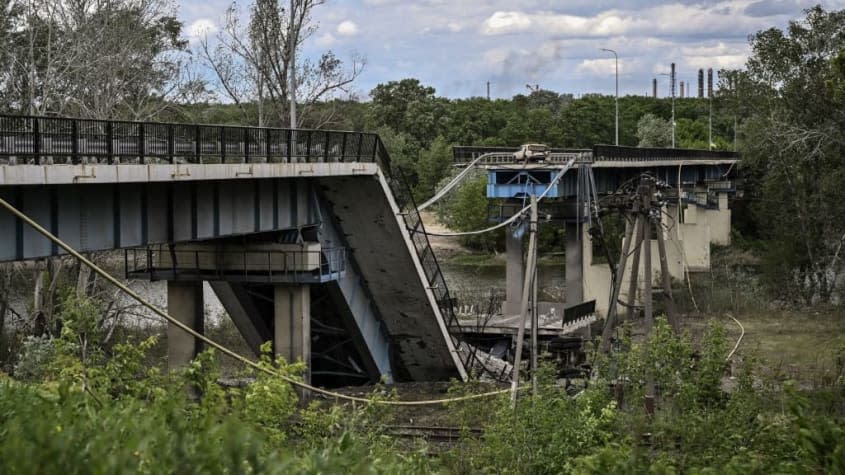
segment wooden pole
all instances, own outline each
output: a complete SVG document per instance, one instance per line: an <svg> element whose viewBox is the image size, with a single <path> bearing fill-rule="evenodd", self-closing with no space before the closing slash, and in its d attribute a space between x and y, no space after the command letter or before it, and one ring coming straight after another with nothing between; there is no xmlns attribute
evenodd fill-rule
<svg viewBox="0 0 845 475"><path fill-rule="evenodd" d="M645 213L643 217L643 232L644 288L644 293L643 297L644 313L646 335L650 335L653 327L652 284L652 257L650 241L651 241L651 230L650 205L653 188L650 184L641 187L642 212Z"/></svg>
<svg viewBox="0 0 845 475"><path fill-rule="evenodd" d="M651 335L653 328L652 285L651 236L651 221L650 217L651 203L651 198L653 194L653 183L649 182L640 186L640 196L642 203L644 215L644 230L643 234L644 250L643 256L644 262L644 296L643 294L644 308L645 332L647 338ZM648 414L653 415L654 409L655 387L654 379L653 375L649 373L646 377L645 406ZM646 364L650 364L647 360Z"/></svg>
<svg viewBox="0 0 845 475"><path fill-rule="evenodd" d="M644 221L639 212L639 202L634 202L634 231L636 234L636 238L633 250L630 280L627 303L627 320L632 321L635 315L634 311L638 289L638 283L640 260L640 255L643 243L643 235Z"/></svg>
<svg viewBox="0 0 845 475"><path fill-rule="evenodd" d="M615 324L617 311L616 307L621 285L628 254L632 239L633 223L627 221L625 234L619 263L614 284L611 290L610 303L604 328L603 329L600 350L606 353L610 348L610 340Z"/></svg>
<svg viewBox="0 0 845 475"><path fill-rule="evenodd" d="M656 224L658 225L656 234L661 270L661 277L663 288L667 317L675 335L680 335L680 323L678 320L678 315L672 292L671 283L671 275L669 274L668 263L665 246L665 242L662 230L659 225L660 221L657 219Z"/></svg>
<svg viewBox="0 0 845 475"><path fill-rule="evenodd" d="M537 206L536 195L531 195L531 213L532 219L529 228L529 245L526 269L524 276L520 316L521 314L520 324L517 335L516 348L515 352L511 390L511 402L512 408L516 408L516 401L522 355L522 350L526 323L529 306L529 301L532 285L532 278L535 272L536 262L536 245L537 237L536 228Z"/></svg>
<svg viewBox="0 0 845 475"><path fill-rule="evenodd" d="M539 350L538 345L539 318L538 307L538 267L536 264L538 256L538 246L535 246L533 259L535 263L534 268L534 273L532 277L532 306L531 313L532 317L531 328L531 366L532 394L537 397L538 389L537 379L538 359L538 354ZM537 208L535 205L532 209L532 224L535 230L536 236L538 228L537 217Z"/></svg>

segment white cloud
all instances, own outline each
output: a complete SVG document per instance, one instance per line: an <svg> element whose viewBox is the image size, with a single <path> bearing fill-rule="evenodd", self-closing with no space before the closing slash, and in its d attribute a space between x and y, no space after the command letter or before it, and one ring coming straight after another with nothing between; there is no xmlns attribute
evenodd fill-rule
<svg viewBox="0 0 845 475"><path fill-rule="evenodd" d="M582 73L597 76L605 76L615 74L615 70L616 66L614 58L609 58L605 59L586 59L581 61L575 68L576 73ZM619 61L619 73L622 74L626 71L626 64L624 60Z"/></svg>
<svg viewBox="0 0 845 475"><path fill-rule="evenodd" d="M186 29L189 39L192 41L196 40L205 36L209 36L217 32L218 28L214 21L206 18L201 18L192 22Z"/></svg>
<svg viewBox="0 0 845 475"><path fill-rule="evenodd" d="M511 11L509 12L497 11L485 21L482 27L482 33L486 35L494 35L528 31L532 24L530 16L524 13Z"/></svg>
<svg viewBox="0 0 845 475"><path fill-rule="evenodd" d="M317 38L315 41L316 45L323 48L333 46L336 42L336 38L330 33L325 33Z"/></svg>
<svg viewBox="0 0 845 475"><path fill-rule="evenodd" d="M347 36L349 37L358 35L359 30L358 25L349 20L347 20L340 23L337 28L337 33L342 36Z"/></svg>

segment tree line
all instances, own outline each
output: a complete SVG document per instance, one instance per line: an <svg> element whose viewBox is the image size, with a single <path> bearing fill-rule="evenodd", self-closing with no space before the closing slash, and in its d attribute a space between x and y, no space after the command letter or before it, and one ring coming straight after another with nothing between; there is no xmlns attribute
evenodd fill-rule
<svg viewBox="0 0 845 475"><path fill-rule="evenodd" d="M222 30L189 43L171 0L0 0L0 105L1 112L144 120L165 120L286 127L294 120L290 104L296 104L298 127L378 131L386 144L397 170L405 177L418 199L428 198L452 172L450 147L454 145L516 146L533 141L559 147L585 148L614 141L614 97L595 93L581 96L535 88L511 98L490 100L480 97L447 99L417 79L407 78L379 84L364 99L349 92L367 62L362 55L343 60L328 50L312 59L296 53L318 29L310 16L323 0L254 0L243 9L235 3L225 12ZM845 118L845 13L815 6L783 29L773 28L750 35L751 54L743 70L722 70L713 98L657 98L630 95L619 98L621 145L670 146L674 104L676 146L740 151L742 191L733 204L738 240L758 250L769 287L786 289L789 300L806 302L835 300L845 240L842 200L845 171L842 165ZM480 182L458 192L450 201L466 204L441 213L456 228L475 227L487 217L476 194L483 192ZM469 243L487 249L497 246L495 237Z"/></svg>

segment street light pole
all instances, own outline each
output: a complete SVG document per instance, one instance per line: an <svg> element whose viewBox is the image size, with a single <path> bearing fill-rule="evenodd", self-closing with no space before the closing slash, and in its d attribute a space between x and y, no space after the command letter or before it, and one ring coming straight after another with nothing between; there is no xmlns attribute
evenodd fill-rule
<svg viewBox="0 0 845 475"><path fill-rule="evenodd" d="M619 87L618 64L618 55L616 51L611 49L605 48L601 48L602 51L610 52L614 55L615 61L615 145L619 146L619 105L618 101Z"/></svg>
<svg viewBox="0 0 845 475"><path fill-rule="evenodd" d="M671 86L671 120L672 142L672 148L675 148L675 121L674 86L674 75L667 73L658 73L658 75L664 76L668 76L670 80Z"/></svg>

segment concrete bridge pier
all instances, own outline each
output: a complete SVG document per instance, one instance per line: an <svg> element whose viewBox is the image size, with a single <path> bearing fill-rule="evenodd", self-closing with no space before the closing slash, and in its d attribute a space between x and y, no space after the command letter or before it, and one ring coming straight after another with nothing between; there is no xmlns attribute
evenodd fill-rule
<svg viewBox="0 0 845 475"><path fill-rule="evenodd" d="M516 315L520 313L520 308L525 267L523 248L523 235L514 236L514 231L508 230L506 232L506 298L503 304L503 314L508 315Z"/></svg>
<svg viewBox="0 0 845 475"><path fill-rule="evenodd" d="M303 285L276 284L274 288L274 355L283 357L290 363L301 361L307 363L303 377L306 382L310 382L311 352L311 339L310 312L311 302L310 285Z"/></svg>
<svg viewBox="0 0 845 475"><path fill-rule="evenodd" d="M575 222L566 222L565 227L566 244L565 251L565 301L569 304L577 304L584 301L583 282L584 275L583 266L584 258L583 247L591 245L588 233L586 240L583 236L579 236L579 227L584 227Z"/></svg>
<svg viewBox="0 0 845 475"><path fill-rule="evenodd" d="M167 303L168 313L173 317L190 328L202 334L204 329L203 281L178 281L168 280L167 285ZM168 369L173 370L185 367L203 348L203 342L172 323L168 323L167 331L168 363Z"/></svg>

